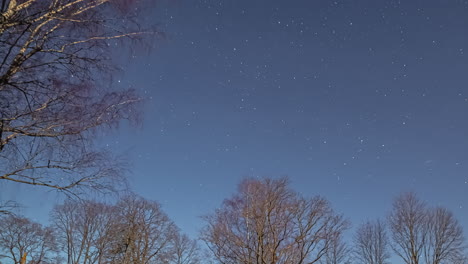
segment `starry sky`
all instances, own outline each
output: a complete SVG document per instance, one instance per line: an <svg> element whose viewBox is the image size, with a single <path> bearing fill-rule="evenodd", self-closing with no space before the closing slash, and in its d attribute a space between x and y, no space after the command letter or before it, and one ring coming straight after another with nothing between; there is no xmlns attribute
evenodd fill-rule
<svg viewBox="0 0 468 264"><path fill-rule="evenodd" d="M218 1L212 0L178 0L159 3L147 19L159 25L166 37L156 41L151 53L137 52L129 59L121 59L123 73L116 77L115 86L123 88L135 87L145 99L142 126L136 129L123 123L119 130L103 137L99 142L118 153L125 153L132 163L130 182L134 191L147 198L161 202L166 213L188 234L195 237L202 224L200 216L211 212L236 190L236 186L244 177L289 177L293 188L305 196L322 195L331 201L334 208L348 217L355 227L365 220L386 216L396 195L406 191L414 191L431 205L442 205L452 210L463 225L468 228L468 0L335 0L254 0ZM16 187L11 195L29 205L25 212L38 218L44 211L38 211L56 198L52 193L30 195L28 187Z"/></svg>

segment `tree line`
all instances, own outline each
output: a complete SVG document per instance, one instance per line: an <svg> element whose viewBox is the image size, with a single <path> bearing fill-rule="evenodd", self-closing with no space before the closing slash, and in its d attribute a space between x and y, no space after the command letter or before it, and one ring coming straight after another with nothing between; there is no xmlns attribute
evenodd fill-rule
<svg viewBox="0 0 468 264"><path fill-rule="evenodd" d="M69 200L62 204L55 206L50 214L51 224L46 227L27 218L12 214L2 217L0 223L0 263L30 264L34 263L41 264L67 264L142 263L157 263L190 264L200 263L198 242L184 235L162 210L159 204L134 195L128 195L114 204L108 204L92 201ZM28 261L21 263L22 257Z"/></svg>
<svg viewBox="0 0 468 264"><path fill-rule="evenodd" d="M184 264L210 263L235 264L388 264L392 256L407 264L467 264L465 240L462 227L452 213L446 208L429 206L413 193L405 193L398 196L385 220L372 220L357 226L350 242L345 239L351 223L341 214L334 211L329 201L320 196L305 197L291 189L286 178L278 179L245 179L239 184L237 192L226 200L213 212L203 217L205 223L198 238L193 239L183 234L163 211L158 203L133 195L125 196L112 205L95 201L69 200L55 207L50 214L51 224L46 227L29 219L13 214L2 216L0 223L0 263L11 263L20 264L24 256L28 263L55 264L109 264L113 263Z"/></svg>

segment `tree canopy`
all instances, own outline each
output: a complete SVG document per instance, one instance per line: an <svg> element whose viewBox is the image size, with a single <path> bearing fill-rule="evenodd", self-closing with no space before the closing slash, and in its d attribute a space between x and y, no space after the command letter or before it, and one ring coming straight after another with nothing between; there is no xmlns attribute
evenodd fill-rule
<svg viewBox="0 0 468 264"><path fill-rule="evenodd" d="M138 11L144 9L141 1L117 0L2 0L0 18L0 180L50 188L72 194L79 194L90 189L105 192L112 191L125 186L123 164L110 153L95 146L96 132L115 127L123 119L135 121L138 116L138 105L141 99L132 89L122 90L112 88L110 79L118 68L113 59L112 49L117 43L121 54L144 36L154 35L155 30L143 30L150 25L141 25Z"/></svg>

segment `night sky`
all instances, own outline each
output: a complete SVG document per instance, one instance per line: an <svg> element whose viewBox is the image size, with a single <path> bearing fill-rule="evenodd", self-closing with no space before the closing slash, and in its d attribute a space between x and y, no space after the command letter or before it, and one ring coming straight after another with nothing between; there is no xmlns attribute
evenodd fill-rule
<svg viewBox="0 0 468 264"><path fill-rule="evenodd" d="M179 1L159 2L148 19L157 23L166 36L156 41L151 53L137 51L131 59L122 59L124 72L116 76L115 85L122 88L135 87L146 100L142 125L134 129L123 123L119 130L103 136L100 143L116 152L125 154L132 163L130 180L133 190L144 197L162 202L164 211L186 232L195 238L202 223L200 216L211 212L235 191L240 179L247 177L290 177L293 188L307 196L322 195L331 201L334 208L349 217L355 227L365 220L386 216L396 195L406 191L414 191L431 205L440 205L451 209L467 230L468 228L468 0L414 0L400 1L358 0L354 1L294 0ZM25 202L25 215L47 219L47 207L59 197L55 193L31 192L29 187L19 186L10 189L10 197Z"/></svg>

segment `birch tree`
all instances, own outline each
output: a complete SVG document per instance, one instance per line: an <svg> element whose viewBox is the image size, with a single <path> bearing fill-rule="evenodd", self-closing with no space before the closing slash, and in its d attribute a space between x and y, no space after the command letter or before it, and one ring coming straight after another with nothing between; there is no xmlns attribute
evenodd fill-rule
<svg viewBox="0 0 468 264"><path fill-rule="evenodd" d="M178 230L176 226L162 210L158 203L144 199L135 195L131 195L124 198L117 203L115 207L115 215L112 228L111 249L109 253L111 263L132 264L146 263L151 264L164 264L169 262L174 256L174 240L178 234Z"/></svg>
<svg viewBox="0 0 468 264"><path fill-rule="evenodd" d="M392 211L389 217L389 223L392 234L392 247L395 253L407 264L438 264L452 262L457 262L463 259L465 247L465 239L463 235L463 229L451 212L448 209L440 207L433 208L428 206L413 193L407 193L401 195L395 200Z"/></svg>
<svg viewBox="0 0 468 264"><path fill-rule="evenodd" d="M0 0L0 180L11 182L45 187L78 195L90 189L104 192L113 191L124 186L122 164L107 152L95 147L96 132L115 127L122 119L135 120L140 99L134 91L111 89L110 80L116 69L112 56L116 46L122 55L126 49L143 36L154 35L155 30L145 31L139 21L138 11L143 9L139 2L128 0Z"/></svg>
<svg viewBox="0 0 468 264"><path fill-rule="evenodd" d="M27 263L42 263L47 264L52 263L57 255L57 244L55 239L55 235L51 228L44 227L41 225L23 217L12 215L8 215L0 219L0 260L6 260L10 263L19 264L21 263L22 258L28 261Z"/></svg>
<svg viewBox="0 0 468 264"><path fill-rule="evenodd" d="M174 237L173 246L174 251L173 253L173 257L170 263L173 264L197 264L201 263L200 249L198 245L196 240L190 239L187 235L176 233Z"/></svg>
<svg viewBox="0 0 468 264"><path fill-rule="evenodd" d="M390 257L388 236L386 231L385 226L381 221L377 220L378 221L369 221L359 226L354 237L354 256L360 263L365 264L387 264Z"/></svg>
<svg viewBox="0 0 468 264"><path fill-rule="evenodd" d="M230 264L264 264L268 263L283 264L310 264L315 263L322 259L328 251L333 248L333 242L348 226L347 221L340 215L333 211L328 201L321 197L305 198L289 188L287 179L274 180L270 179L248 179L241 182L236 194L223 202L222 206L212 214L205 217L206 226L202 232L202 239L206 244L219 263Z"/></svg>
<svg viewBox="0 0 468 264"><path fill-rule="evenodd" d="M111 205L90 201L77 201L67 200L64 204L55 206L51 214L51 219L57 234L57 239L63 254L66 258L66 264L101 264L108 263L109 253L113 230L112 229L114 218L114 209Z"/></svg>

